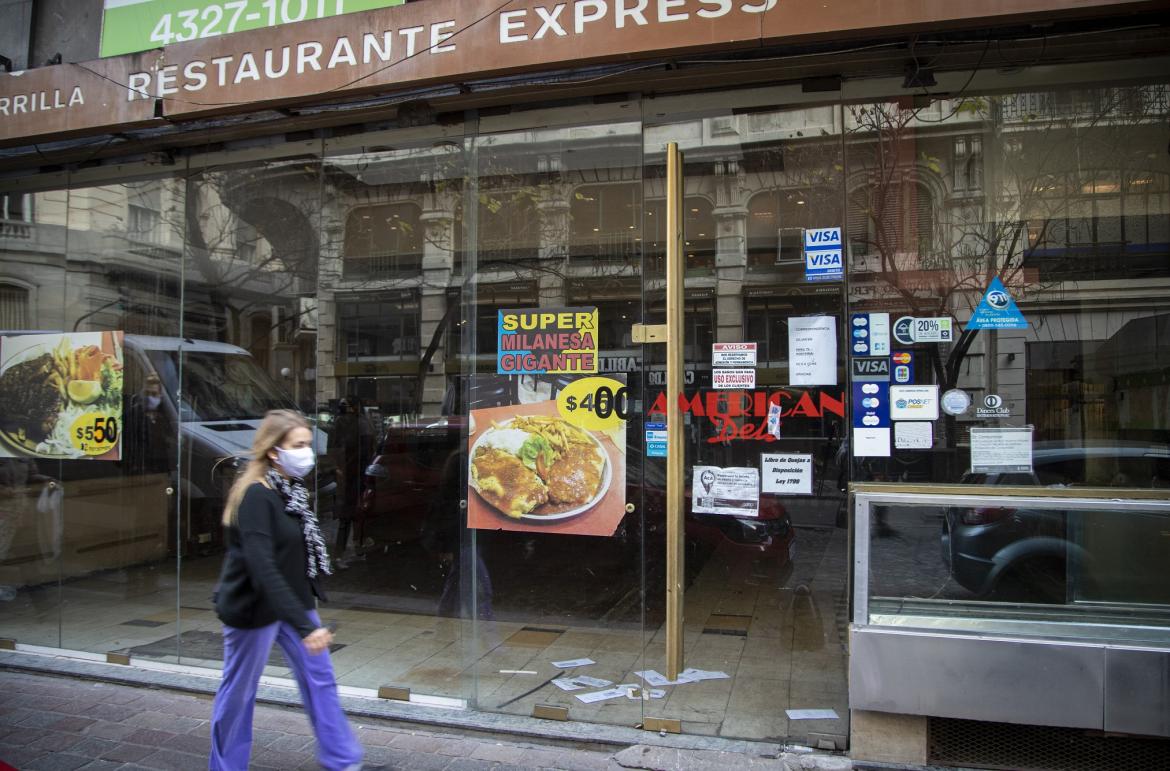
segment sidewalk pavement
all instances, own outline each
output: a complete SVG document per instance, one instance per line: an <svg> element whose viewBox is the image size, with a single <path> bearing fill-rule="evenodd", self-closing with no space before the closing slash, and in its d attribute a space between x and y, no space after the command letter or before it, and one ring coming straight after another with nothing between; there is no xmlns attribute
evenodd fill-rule
<svg viewBox="0 0 1170 771"><path fill-rule="evenodd" d="M210 696L19 671L0 669L0 770L7 771L4 764L22 771L92 769L206 769L209 743ZM565 771L620 771L624 769L692 769L724 771L729 768L777 771L808 769L843 771L854 767L847 758L819 755L783 755L753 757L737 753L638 745L623 748L580 742L534 741L500 734L444 729L430 730L393 721L351 716L350 720L367 752L366 763L395 769L447 771L476 771L480 769L561 769ZM312 730L302 710L260 703L256 708L252 769L317 769Z"/></svg>

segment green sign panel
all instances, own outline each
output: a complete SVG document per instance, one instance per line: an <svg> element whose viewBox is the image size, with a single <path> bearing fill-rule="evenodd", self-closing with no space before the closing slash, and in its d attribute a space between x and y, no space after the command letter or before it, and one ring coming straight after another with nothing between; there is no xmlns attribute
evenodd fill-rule
<svg viewBox="0 0 1170 771"><path fill-rule="evenodd" d="M105 0L100 55L106 57L154 49L175 43L308 20L401 5L405 0Z"/></svg>

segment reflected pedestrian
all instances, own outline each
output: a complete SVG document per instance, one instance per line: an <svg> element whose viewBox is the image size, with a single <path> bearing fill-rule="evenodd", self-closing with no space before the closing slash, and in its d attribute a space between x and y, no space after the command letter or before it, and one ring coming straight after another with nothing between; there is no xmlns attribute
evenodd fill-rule
<svg viewBox="0 0 1170 771"><path fill-rule="evenodd" d="M161 381L157 374L151 373L145 376L142 389L130 398L125 421L127 460L135 475L161 473L169 476L173 458L172 429L162 409L162 390Z"/></svg>
<svg viewBox="0 0 1170 771"><path fill-rule="evenodd" d="M466 472L468 455L465 450L456 450L449 455L444 464L438 489L433 499L424 528L424 545L434 553L444 574L444 582L438 605L438 615L453 617L461 613L465 617L472 617L469 602L472 593L470 582L464 582L463 559L461 552L462 532L466 527L466 497L467 493ZM475 606L478 619L491 620L495 617L492 606L493 594L491 579L482 556L485 539L482 532L473 555L468 555L475 566Z"/></svg>
<svg viewBox="0 0 1170 771"><path fill-rule="evenodd" d="M8 560L11 546L28 517L37 515L36 508L49 490L50 478L40 474L34 461L20 458L0 458L0 566ZM3 575L5 582L0 583L0 601L6 602L16 599L18 588L25 583L16 566L17 560L13 560L13 564L5 568ZM9 579L17 582L8 584ZM42 551L42 560L46 555Z"/></svg>
<svg viewBox="0 0 1170 771"><path fill-rule="evenodd" d="M315 610L316 600L323 597L318 578L330 572L327 552L302 479L315 465L312 433L305 418L290 409L267 412L252 445L252 459L230 490L223 518L228 549L215 598L216 613L224 625L224 675L212 706L210 770L241 771L248 767L252 740L252 720L258 683L274 642L279 644L294 675L317 739L317 758L324 769L360 769L363 753L342 711L328 649L333 639Z"/></svg>
<svg viewBox="0 0 1170 771"><path fill-rule="evenodd" d="M364 523L364 513L361 509L361 485L364 469L371 459L374 442L374 430L370 420L360 411L357 401L344 397L340 402L330 441L330 451L335 461L339 480L339 497L335 510L338 526L334 552L337 568L347 568L349 564L351 533L353 537L353 558L362 559L360 551L369 545L365 542Z"/></svg>

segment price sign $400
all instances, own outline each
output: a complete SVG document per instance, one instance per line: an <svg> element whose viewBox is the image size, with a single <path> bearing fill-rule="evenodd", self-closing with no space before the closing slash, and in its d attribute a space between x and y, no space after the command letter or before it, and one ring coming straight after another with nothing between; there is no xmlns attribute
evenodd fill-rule
<svg viewBox="0 0 1170 771"><path fill-rule="evenodd" d="M557 405L560 416L570 423L586 430L603 431L619 427L624 421L628 420L630 408L628 390L624 384L612 378L602 377L587 377L573 382L557 395Z"/></svg>

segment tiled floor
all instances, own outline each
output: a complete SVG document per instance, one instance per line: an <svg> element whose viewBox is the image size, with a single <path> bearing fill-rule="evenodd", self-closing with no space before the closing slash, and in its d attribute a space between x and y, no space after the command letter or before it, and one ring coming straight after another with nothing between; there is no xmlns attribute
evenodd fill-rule
<svg viewBox="0 0 1170 771"><path fill-rule="evenodd" d="M652 668L664 673L665 629L618 623L557 623L556 619L471 621L375 609L366 597L336 593L322 615L338 625L333 661L340 684L370 688L386 685L407 685L415 693L465 699L483 709L528 715L535 704L564 705L577 720L636 726L648 715L682 719L685 732L751 739L807 739L810 733L847 735L845 596L847 576L846 530L826 526L799 528L793 569L782 571L715 552L687 591L684 645L687 666L725 672L729 678L665 687L666 698L646 702L620 698L587 705L549 682L561 674L550 662L587 656L597 663L571 671L619 683L640 683L634 671ZM176 636L178 630L219 632L220 626L209 607L218 561L207 558L185 567L180 581L173 570L156 567L120 570L53 588L21 591L14 600L0 604L0 635L17 641L101 653L126 650ZM787 709L835 709L837 720L788 720ZM217 668L218 660L155 653L154 658ZM273 676L289 676L284 666L266 670Z"/></svg>

